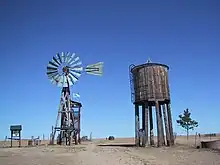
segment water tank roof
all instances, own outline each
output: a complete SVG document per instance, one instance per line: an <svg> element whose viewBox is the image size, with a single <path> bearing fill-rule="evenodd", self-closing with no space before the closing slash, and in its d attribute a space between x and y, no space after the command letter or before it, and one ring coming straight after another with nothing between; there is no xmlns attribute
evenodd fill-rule
<svg viewBox="0 0 220 165"><path fill-rule="evenodd" d="M155 66L160 66L168 68L166 69L169 70L169 67L168 66L164 64L156 63L147 62L147 63L139 65L136 66L131 69L132 72L133 70L142 68L146 67Z"/></svg>

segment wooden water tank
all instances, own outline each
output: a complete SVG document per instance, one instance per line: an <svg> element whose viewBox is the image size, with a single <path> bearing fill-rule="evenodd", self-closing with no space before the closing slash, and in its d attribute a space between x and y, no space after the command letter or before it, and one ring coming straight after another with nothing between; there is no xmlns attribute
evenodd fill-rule
<svg viewBox="0 0 220 165"><path fill-rule="evenodd" d="M135 103L140 103L148 101L149 102L158 100L159 101L170 102L170 95L168 81L168 72L169 68L167 65L156 63L144 63L146 64L139 65L132 68L131 70L133 78L133 83L135 99Z"/></svg>

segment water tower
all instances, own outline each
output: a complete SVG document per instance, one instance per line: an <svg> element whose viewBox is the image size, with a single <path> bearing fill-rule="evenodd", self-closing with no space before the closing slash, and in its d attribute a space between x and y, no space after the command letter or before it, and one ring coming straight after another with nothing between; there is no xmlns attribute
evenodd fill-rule
<svg viewBox="0 0 220 165"><path fill-rule="evenodd" d="M153 120L153 115L152 108L155 107L156 114L157 132L157 146L159 147L163 145L169 146L174 144L174 138L173 133L171 113L170 102L170 95L168 79L168 73L169 67L166 65L157 63L153 63L149 60L145 64L134 66L136 65L130 65L129 69L130 75L132 101L135 106L135 142L138 147L140 144L140 130L142 130L142 136L145 140L142 141L143 146L148 145L148 132L150 132L150 145L154 145ZM142 108L142 129L140 129L140 124L139 109L140 105ZM164 124L165 127L166 141L164 135ZM149 129L148 129L148 122L149 124Z"/></svg>

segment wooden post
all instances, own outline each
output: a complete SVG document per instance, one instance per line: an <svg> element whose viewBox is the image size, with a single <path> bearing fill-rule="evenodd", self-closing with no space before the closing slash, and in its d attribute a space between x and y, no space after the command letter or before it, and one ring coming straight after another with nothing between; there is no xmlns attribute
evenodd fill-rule
<svg viewBox="0 0 220 165"><path fill-rule="evenodd" d="M145 147L146 146L146 142L145 139L147 138L143 137L146 135L143 135L143 132L145 132L145 104L143 104L142 107L142 132L143 130L142 135L142 140L141 138L142 143L142 147Z"/></svg>
<svg viewBox="0 0 220 165"><path fill-rule="evenodd" d="M163 122L162 113L161 106L159 103L159 117L161 125L160 127L161 131L161 144L164 145L165 145L164 131Z"/></svg>
<svg viewBox="0 0 220 165"><path fill-rule="evenodd" d="M160 102L156 101L156 111L157 125L157 145L158 147L162 146L162 138L161 127L161 123L159 111L159 103Z"/></svg>
<svg viewBox="0 0 220 165"><path fill-rule="evenodd" d="M170 136L168 124L166 112L166 108L164 104L162 105L163 109L163 114L164 118L165 128L166 136L167 146L170 146Z"/></svg>
<svg viewBox="0 0 220 165"><path fill-rule="evenodd" d="M81 108L79 107L78 121L78 138L79 144L81 144L81 140L80 135L81 137L80 133L81 131L80 124L80 119L81 115L80 117L81 113Z"/></svg>
<svg viewBox="0 0 220 165"><path fill-rule="evenodd" d="M135 142L136 146L139 146L140 142L139 141L139 105L137 104L135 104Z"/></svg>
<svg viewBox="0 0 220 165"><path fill-rule="evenodd" d="M32 142L32 146L34 146L34 136L31 136Z"/></svg>
<svg viewBox="0 0 220 165"><path fill-rule="evenodd" d="M19 129L19 147L21 147L21 131Z"/></svg>
<svg viewBox="0 0 220 165"><path fill-rule="evenodd" d="M197 147L197 142L196 144L197 140L197 133L196 131L195 138L195 147Z"/></svg>
<svg viewBox="0 0 220 165"><path fill-rule="evenodd" d="M51 141L52 146L54 143L54 137L55 139L54 134L54 127L52 126ZM58 112L58 114L59 114L59 113Z"/></svg>
<svg viewBox="0 0 220 165"><path fill-rule="evenodd" d="M11 146L10 146L12 149L12 141L13 135L13 131L11 129Z"/></svg>
<svg viewBox="0 0 220 165"><path fill-rule="evenodd" d="M148 117L149 111L148 102L146 102L145 105L145 126L144 130L145 136L145 146L148 145Z"/></svg>
<svg viewBox="0 0 220 165"><path fill-rule="evenodd" d="M174 138L173 133L172 120L171 111L170 104L166 104L167 106L167 113L168 119L169 131L170 135L171 145L174 145Z"/></svg>
<svg viewBox="0 0 220 165"><path fill-rule="evenodd" d="M143 141L142 139L143 143L143 147L145 147L148 143L148 110L149 112L148 108L148 104L147 102L143 104L142 107L142 126L144 135L143 136Z"/></svg>
<svg viewBox="0 0 220 165"><path fill-rule="evenodd" d="M152 110L152 106L149 106L149 115L150 129L150 144L151 146L154 145L154 139L153 126L153 117Z"/></svg>

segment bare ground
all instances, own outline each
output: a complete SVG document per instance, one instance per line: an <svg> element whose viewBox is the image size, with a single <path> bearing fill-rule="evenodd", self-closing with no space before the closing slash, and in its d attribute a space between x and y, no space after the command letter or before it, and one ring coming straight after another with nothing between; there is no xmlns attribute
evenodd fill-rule
<svg viewBox="0 0 220 165"><path fill-rule="evenodd" d="M43 146L28 148L0 148L0 165L126 165L191 165L220 165L220 153L208 150L200 149L195 149L190 147L186 145L177 145L171 148L164 147L160 148L149 148L151 147L144 148L112 146L98 146L101 142L102 144L107 142L105 140L99 141L93 142L89 142L76 146L67 147L61 146ZM116 145L117 141L114 142ZM117 142L120 143L120 140Z"/></svg>

